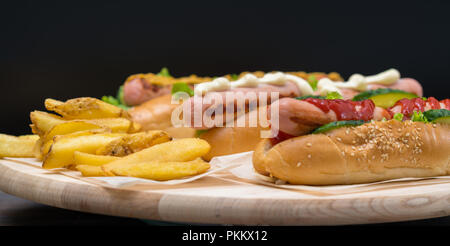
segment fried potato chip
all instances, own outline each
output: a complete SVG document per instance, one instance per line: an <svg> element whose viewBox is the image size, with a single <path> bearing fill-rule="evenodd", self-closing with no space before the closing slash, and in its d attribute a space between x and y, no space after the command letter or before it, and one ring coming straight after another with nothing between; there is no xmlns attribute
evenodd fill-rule
<svg viewBox="0 0 450 246"><path fill-rule="evenodd" d="M48 169L64 167L74 163L73 156L74 152L77 151L94 154L98 148L103 146L116 139L120 138L124 134L112 133L97 133L90 131L92 132L79 132L74 134L55 136L48 153L44 158L42 167Z"/></svg>
<svg viewBox="0 0 450 246"><path fill-rule="evenodd" d="M109 118L121 117L124 118L130 118L129 114L124 110L120 108L95 98L87 97L83 97L79 98L71 99L64 102L52 99L45 99L45 106L47 110L55 112L63 116L64 119L86 119Z"/></svg>
<svg viewBox="0 0 450 246"><path fill-rule="evenodd" d="M122 156L126 156L150 147L154 145L170 141L171 139L166 132L158 130L153 130L155 131L150 131L131 134L126 135L118 139L113 141L97 150L96 154L101 155Z"/></svg>
<svg viewBox="0 0 450 246"><path fill-rule="evenodd" d="M127 165L116 166L110 170L114 175L119 176L127 176L163 181L182 178L189 176L196 175L206 172L210 168L210 164L199 158L192 161L184 162L165 162L155 161L149 162L135 163Z"/></svg>
<svg viewBox="0 0 450 246"><path fill-rule="evenodd" d="M103 155L98 155L85 153L83 152L75 151L73 156L74 158L74 165L83 165L96 166L100 166L111 162L120 159L120 157Z"/></svg>
<svg viewBox="0 0 450 246"><path fill-rule="evenodd" d="M0 134L0 157L34 157L34 147L39 138L39 136L30 135L22 136L17 137L17 136L8 135L4 134Z"/></svg>

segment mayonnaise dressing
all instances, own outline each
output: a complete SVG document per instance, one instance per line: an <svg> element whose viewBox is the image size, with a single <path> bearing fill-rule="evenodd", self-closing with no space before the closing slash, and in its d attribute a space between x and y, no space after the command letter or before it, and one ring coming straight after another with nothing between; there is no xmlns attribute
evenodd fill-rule
<svg viewBox="0 0 450 246"><path fill-rule="evenodd" d="M369 76L364 76L360 74L353 74L347 82L334 82L327 78L323 78L318 82L317 86L317 90L320 95L325 95L330 92L337 92L341 93L339 89L350 89L359 91L363 91L367 90L368 85L373 84L390 85L396 83L400 78L400 74L398 70L394 69L390 69L375 75Z"/></svg>
<svg viewBox="0 0 450 246"><path fill-rule="evenodd" d="M340 89L350 89L360 91L366 91L369 84L375 84L390 85L396 83L400 78L400 74L398 70L394 69L390 69L375 75L365 76L358 74L353 74L347 82L339 82L333 81L328 78L324 78L320 79L317 85L317 91L315 94L314 92L310 84L305 80L297 76L281 72L269 73L260 78L259 78L252 74L247 74L241 78L235 81L230 81L224 77L220 77L213 80L213 81L197 84L194 89L194 94L201 96L209 92L227 91L234 88L249 87L256 87L262 84L267 84L283 86L289 81L296 84L302 96L316 94L325 95L330 92L337 92L341 93Z"/></svg>
<svg viewBox="0 0 450 246"><path fill-rule="evenodd" d="M247 74L241 78L235 81L230 81L224 77L217 78L210 82L201 83L196 85L194 89L194 93L201 96L209 92L216 91L224 91L229 90L234 88L247 87L256 87L262 84L267 84L283 86L289 81L296 84L300 91L301 95L313 95L313 90L309 83L305 80L299 77L292 75L280 72L278 72L265 74L261 79L252 74Z"/></svg>

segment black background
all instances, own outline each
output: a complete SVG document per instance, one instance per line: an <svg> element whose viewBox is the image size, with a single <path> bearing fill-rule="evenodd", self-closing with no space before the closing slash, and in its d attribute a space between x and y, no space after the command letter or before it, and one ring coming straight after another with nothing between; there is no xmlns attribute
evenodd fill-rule
<svg viewBox="0 0 450 246"><path fill-rule="evenodd" d="M198 2L192 1L124 2L110 1L91 2L69 1L10 1L14 3L1 3L0 22L0 92L1 132L13 134L29 133L29 112L36 109L43 110L43 100L49 97L62 100L83 96L101 97L106 94L115 94L117 89L129 74L145 72L157 72L165 65L175 77L193 74L214 76L250 70L314 71L339 72L345 78L356 72L368 75L393 67L398 69L404 77L413 77L421 82L426 96L434 96L440 99L448 97L447 92L450 63L450 1L410 1L406 2L386 1L332 1L291 2L273 1L269 2L217 1Z"/></svg>

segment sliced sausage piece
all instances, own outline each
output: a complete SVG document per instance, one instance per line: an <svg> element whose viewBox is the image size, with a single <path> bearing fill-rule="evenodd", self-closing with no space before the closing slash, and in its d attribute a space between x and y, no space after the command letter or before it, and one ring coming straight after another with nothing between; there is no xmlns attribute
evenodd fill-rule
<svg viewBox="0 0 450 246"><path fill-rule="evenodd" d="M380 88L388 88L401 90L406 92L413 93L421 97L423 96L423 91L422 87L418 81L414 79L410 78L401 78L394 84L387 86L383 85L373 84L369 85L368 88L370 90L374 90Z"/></svg>
<svg viewBox="0 0 450 246"><path fill-rule="evenodd" d="M271 92L278 92L278 98L291 97L296 97L300 96L300 92L297 86L291 82L287 82L284 86L262 84L257 87L249 87L235 88L227 91L217 92L211 92L202 97L197 95L188 99L183 105L185 125L191 127L198 129L207 129L215 127L206 123L203 117L205 113L209 115L213 112L217 112L216 108L221 110L223 114L219 115L212 115L214 119L223 123L233 120L235 120L237 112L249 112L249 105L255 107L259 105L260 96L264 93L267 97L266 103L268 104L272 103ZM227 109L233 109L233 112L227 112ZM217 117L221 117L218 120Z"/></svg>
<svg viewBox="0 0 450 246"><path fill-rule="evenodd" d="M124 100L127 105L133 106L141 104L145 102L154 98L168 94L170 94L171 89L172 85L163 85L165 86L153 84L148 83L145 79L141 78L137 78L132 80L125 83L124 88Z"/></svg>
<svg viewBox="0 0 450 246"><path fill-rule="evenodd" d="M313 99L299 100L291 98L284 98L271 105L269 115L272 115L272 111L278 107L279 112L278 125L278 129L275 129L276 124L273 124L273 120L271 117L272 129L275 135L276 132L282 132L294 136L299 136L304 135L325 124L340 120L374 120L391 119L391 116L387 110L379 107L375 107L371 100L367 100L356 102L348 100L343 100L339 99L335 100Z"/></svg>

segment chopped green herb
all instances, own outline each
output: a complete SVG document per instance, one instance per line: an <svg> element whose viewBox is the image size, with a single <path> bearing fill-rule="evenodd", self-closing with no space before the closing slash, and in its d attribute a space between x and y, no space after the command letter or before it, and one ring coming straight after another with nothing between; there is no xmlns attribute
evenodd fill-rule
<svg viewBox="0 0 450 246"><path fill-rule="evenodd" d="M400 121L402 121L404 117L405 116L401 113L396 113L395 115L394 113L393 119Z"/></svg>
<svg viewBox="0 0 450 246"><path fill-rule="evenodd" d="M307 79L308 82L314 91L318 90L317 89L318 80L317 80L316 76L312 75L310 75Z"/></svg>
<svg viewBox="0 0 450 246"><path fill-rule="evenodd" d="M156 75L166 77L171 77L170 73L169 72L168 68L164 67L163 67L159 73Z"/></svg>
<svg viewBox="0 0 450 246"><path fill-rule="evenodd" d="M411 116L411 121L418 122L422 122L427 123L428 121L428 119L424 116L423 112L419 111L414 111L412 117Z"/></svg>
<svg viewBox="0 0 450 246"><path fill-rule="evenodd" d="M234 81L238 80L239 76L238 74L230 74L231 80Z"/></svg>
<svg viewBox="0 0 450 246"><path fill-rule="evenodd" d="M326 98L327 99L343 99L342 95L338 92L335 91L327 93Z"/></svg>
<svg viewBox="0 0 450 246"><path fill-rule="evenodd" d="M172 89L171 94L174 94L178 92L184 92L188 94L190 95L188 96L194 96L194 90L186 83L174 83Z"/></svg>
<svg viewBox="0 0 450 246"><path fill-rule="evenodd" d="M127 110L130 108L124 101L124 97L123 86L124 85L120 86L116 97L110 96L104 96L100 99L103 101L113 105L121 108L125 110Z"/></svg>

